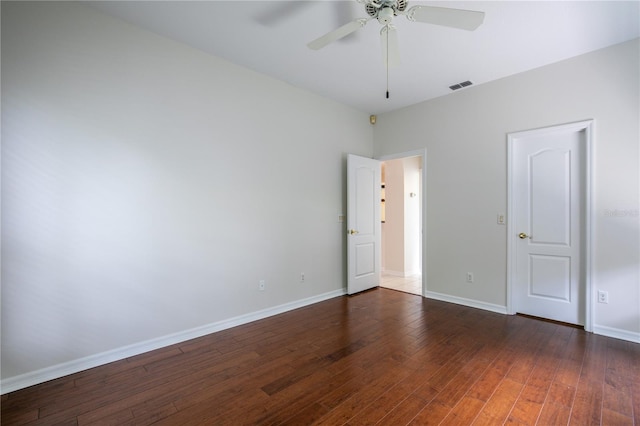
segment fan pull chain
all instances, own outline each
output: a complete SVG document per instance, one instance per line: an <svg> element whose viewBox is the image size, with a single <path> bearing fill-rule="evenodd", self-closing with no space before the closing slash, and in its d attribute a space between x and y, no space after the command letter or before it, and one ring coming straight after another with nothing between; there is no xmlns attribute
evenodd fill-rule
<svg viewBox="0 0 640 426"><path fill-rule="evenodd" d="M386 27L386 89L387 87L386 94L386 99L389 99L389 29L390 31L388 24Z"/></svg>

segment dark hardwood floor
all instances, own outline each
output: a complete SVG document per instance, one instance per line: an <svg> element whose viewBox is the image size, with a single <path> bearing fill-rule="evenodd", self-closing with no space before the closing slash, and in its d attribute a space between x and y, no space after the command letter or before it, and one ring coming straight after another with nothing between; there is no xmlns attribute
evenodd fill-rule
<svg viewBox="0 0 640 426"><path fill-rule="evenodd" d="M411 424L484 425L508 424L539 425L640 425L640 345L587 333L577 328L519 316L507 316L427 299L387 289L377 289L351 297L342 297L72 375L2 396L2 425L149 424L176 425L210 424L215 425L311 425Z"/></svg>

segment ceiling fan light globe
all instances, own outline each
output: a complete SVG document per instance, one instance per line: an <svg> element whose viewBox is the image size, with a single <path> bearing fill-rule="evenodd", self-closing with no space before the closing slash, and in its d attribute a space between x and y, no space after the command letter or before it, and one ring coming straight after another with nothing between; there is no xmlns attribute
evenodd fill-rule
<svg viewBox="0 0 640 426"><path fill-rule="evenodd" d="M389 24L392 20L394 15L394 10L390 7L385 7L378 12L378 14L377 18L380 24L385 25Z"/></svg>

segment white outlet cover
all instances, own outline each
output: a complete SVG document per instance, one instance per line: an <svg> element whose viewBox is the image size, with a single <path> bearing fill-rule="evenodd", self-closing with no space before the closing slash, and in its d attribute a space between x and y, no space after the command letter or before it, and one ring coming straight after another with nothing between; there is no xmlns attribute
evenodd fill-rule
<svg viewBox="0 0 640 426"><path fill-rule="evenodd" d="M609 302L608 292L600 290L599 292L598 290L598 302L601 303L608 304Z"/></svg>

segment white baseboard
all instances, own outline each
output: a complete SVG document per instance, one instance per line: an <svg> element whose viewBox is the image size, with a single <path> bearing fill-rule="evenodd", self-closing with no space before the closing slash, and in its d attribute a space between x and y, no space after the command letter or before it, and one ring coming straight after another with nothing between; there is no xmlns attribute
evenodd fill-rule
<svg viewBox="0 0 640 426"><path fill-rule="evenodd" d="M618 339L624 340L636 343L640 343L640 332L633 332L626 330L619 329L605 326L597 325L593 325L593 333L596 334Z"/></svg>
<svg viewBox="0 0 640 426"><path fill-rule="evenodd" d="M489 303L445 294L429 291L427 291L425 297L437 300L485 310L497 313L503 314L507 314L507 310L506 306L503 306Z"/></svg>
<svg viewBox="0 0 640 426"><path fill-rule="evenodd" d="M8 393L34 385L109 363L189 340L279 314L333 298L346 295L346 288L330 292L235 317L180 332L141 342L45 368L5 379L0 382L0 394Z"/></svg>
<svg viewBox="0 0 640 426"><path fill-rule="evenodd" d="M433 292L427 291L426 297L433 299L457 304L470 307L486 310L502 314L508 314L506 306L497 305L470 299ZM640 333L606 326L594 325L592 332L596 334L627 341L635 343L640 343Z"/></svg>

